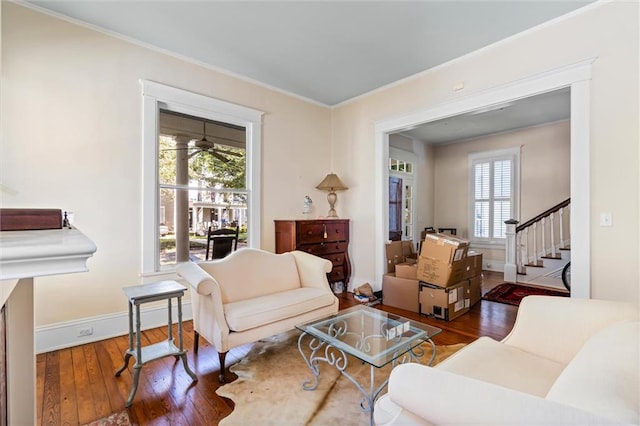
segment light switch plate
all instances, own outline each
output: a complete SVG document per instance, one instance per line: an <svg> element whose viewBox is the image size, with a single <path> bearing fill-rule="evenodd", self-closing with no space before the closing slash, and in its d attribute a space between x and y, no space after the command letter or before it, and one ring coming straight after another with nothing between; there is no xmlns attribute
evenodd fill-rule
<svg viewBox="0 0 640 426"><path fill-rule="evenodd" d="M600 226L603 227L611 227L612 225L612 214L609 212L602 212L600 215Z"/></svg>

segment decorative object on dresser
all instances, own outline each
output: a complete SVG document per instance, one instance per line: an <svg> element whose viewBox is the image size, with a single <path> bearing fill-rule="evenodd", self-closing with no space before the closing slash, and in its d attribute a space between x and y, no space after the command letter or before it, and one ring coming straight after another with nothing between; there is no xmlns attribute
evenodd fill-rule
<svg viewBox="0 0 640 426"><path fill-rule="evenodd" d="M276 254L297 250L303 251L330 260L334 266L327 277L330 284L342 282L342 291L346 291L351 273L351 267L348 254L349 234L349 219L319 219L315 220L275 220Z"/></svg>
<svg viewBox="0 0 640 426"><path fill-rule="evenodd" d="M325 177L321 183L316 186L316 189L324 190L329 191L327 197L330 207L327 218L338 218L335 208L335 204L337 200L337 195L334 191L343 190L347 190L348 188L340 179L336 174L330 173Z"/></svg>

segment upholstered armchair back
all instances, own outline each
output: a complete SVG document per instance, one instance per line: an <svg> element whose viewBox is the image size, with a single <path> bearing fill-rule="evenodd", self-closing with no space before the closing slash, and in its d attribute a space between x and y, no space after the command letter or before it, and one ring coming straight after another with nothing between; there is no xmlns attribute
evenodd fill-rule
<svg viewBox="0 0 640 426"><path fill-rule="evenodd" d="M235 252L223 259L209 262L200 262L199 266L216 280L220 288L222 301L223 304L249 299L282 291L290 290L301 287L295 257L290 253L276 255L258 250L247 248Z"/></svg>

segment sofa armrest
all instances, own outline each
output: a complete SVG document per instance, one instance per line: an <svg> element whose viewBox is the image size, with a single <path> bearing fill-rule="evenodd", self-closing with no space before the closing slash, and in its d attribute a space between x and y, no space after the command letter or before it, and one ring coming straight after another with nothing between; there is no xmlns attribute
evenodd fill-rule
<svg viewBox="0 0 640 426"><path fill-rule="evenodd" d="M389 383L389 396L394 403L433 424L524 425L550 425L567 424L596 425L617 424L600 416L552 401L445 371L418 364L411 363L397 366L392 371Z"/></svg>
<svg viewBox="0 0 640 426"><path fill-rule="evenodd" d="M192 262L184 262L177 266L177 273L188 282L192 288L198 292L198 294L205 296L211 294L218 286L218 284L212 276L199 266Z"/></svg>
<svg viewBox="0 0 640 426"><path fill-rule="evenodd" d="M208 273L197 264L192 262L184 262L177 266L177 273L188 282L192 290L193 316L194 326L195 330L216 347L216 350L224 352L228 350L228 340L229 328L224 315L224 309L222 301L221 292L218 282Z"/></svg>
<svg viewBox="0 0 640 426"><path fill-rule="evenodd" d="M545 296L529 296L522 299L514 326L509 335L504 338L502 342L555 361L567 364L590 337L602 329L613 323L628 320L637 319L638 313L637 308L631 304L620 302L601 300Z"/></svg>
<svg viewBox="0 0 640 426"><path fill-rule="evenodd" d="M302 287L313 287L325 289L331 291L326 275L327 273L331 272L333 266L329 260L301 251L293 251L291 253L295 259L298 271L300 283Z"/></svg>

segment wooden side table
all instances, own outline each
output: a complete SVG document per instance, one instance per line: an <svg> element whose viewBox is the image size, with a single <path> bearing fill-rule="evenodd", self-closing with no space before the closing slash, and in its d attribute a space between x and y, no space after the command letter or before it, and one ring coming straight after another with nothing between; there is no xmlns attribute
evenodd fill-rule
<svg viewBox="0 0 640 426"><path fill-rule="evenodd" d="M187 288L174 281L169 280L143 285L122 288L129 300L129 348L125 354L124 365L114 374L117 378L127 367L131 357L135 358L133 385L126 406L130 407L138 387L140 371L143 365L154 360L168 356L181 357L185 369L194 382L198 380L196 374L189 368L186 353L183 349L182 320L182 305L181 300ZM168 303L168 340L143 347L141 343L141 331L140 304L166 299ZM172 328L172 298L177 298L178 314L178 347L174 342ZM133 310L135 305L135 343L134 345Z"/></svg>

